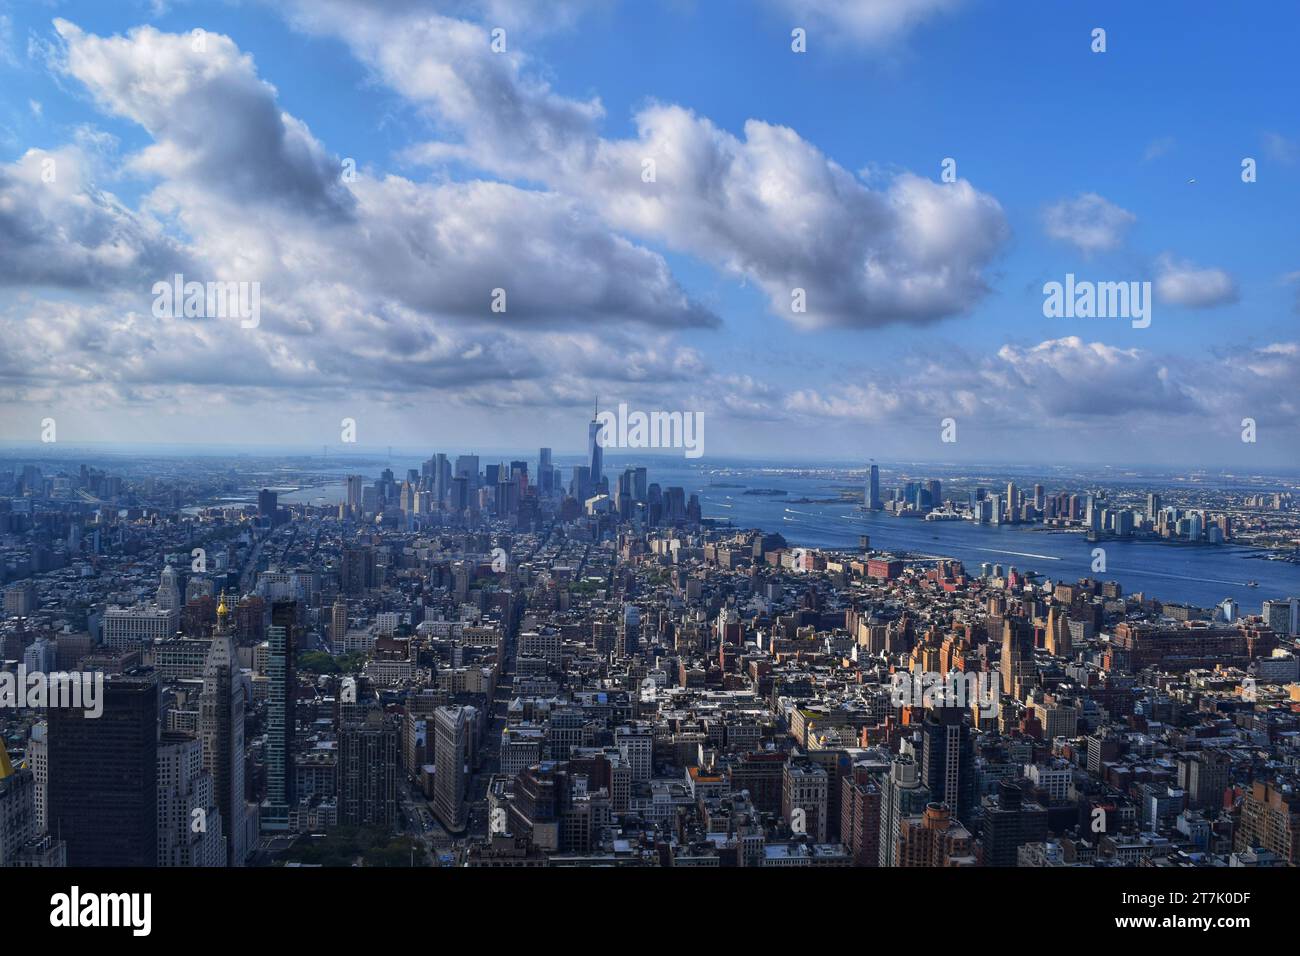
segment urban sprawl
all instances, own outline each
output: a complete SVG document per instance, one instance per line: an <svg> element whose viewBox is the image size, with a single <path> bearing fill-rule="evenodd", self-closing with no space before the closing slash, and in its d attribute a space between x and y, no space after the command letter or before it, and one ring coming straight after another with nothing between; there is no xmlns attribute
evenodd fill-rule
<svg viewBox="0 0 1300 956"><path fill-rule="evenodd" d="M1130 593L1104 573L1066 582L1008 565L873 550L867 535L849 552L793 546L775 529L743 529L702 517L699 499L681 486L660 487L645 466L611 472L593 420L585 462L563 476L550 453L502 464L437 454L404 475L340 476L342 502L285 503L271 475L251 502L243 475L189 459L144 476L84 465L49 475L30 463L0 476L0 866L627 866L631 867L1288 866L1300 862L1300 593L1260 593L1258 606L1165 604L1156 593ZM883 493L878 468L867 468L859 507L898 515L1067 528L1102 544L1113 535L1221 545L1243 534L1294 562L1300 528L1290 491L1264 492L1222 509L1170 506L1149 490L1144 505L1118 506L1087 492L1008 485L945 501L938 481L909 480ZM95 708L30 694L36 680L94 691Z"/></svg>

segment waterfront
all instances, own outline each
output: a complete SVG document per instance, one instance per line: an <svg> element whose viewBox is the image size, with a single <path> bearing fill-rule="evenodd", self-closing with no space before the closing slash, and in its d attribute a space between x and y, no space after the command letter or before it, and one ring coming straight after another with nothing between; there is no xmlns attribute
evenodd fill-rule
<svg viewBox="0 0 1300 956"><path fill-rule="evenodd" d="M797 499L838 500L840 490L852 486L833 469L811 475L790 469L740 465L719 470L674 459L657 458L648 462L649 480L665 487L679 485L699 496L703 517L729 522L738 529L754 528L782 534L791 545L854 551L860 535L869 535L872 549L956 558L974 575L983 561L1035 572L1055 581L1071 582L1087 576L1120 582L1126 593L1140 592L1167 602L1185 602L1208 608L1229 597L1237 601L1242 613L1259 613L1261 601L1300 593L1300 566L1254 557L1259 551L1230 545L1184 546L1157 541L1114 540L1090 544L1081 533L1051 532L1035 525L979 525L966 521L929 521L861 511L859 500L816 504L798 503ZM284 503L334 504L343 500L347 489L340 481L281 496ZM1106 573L1092 572L1092 550L1098 546L1106 549ZM399 475L419 462L394 461L393 470ZM786 495L744 494L755 489L786 491Z"/></svg>

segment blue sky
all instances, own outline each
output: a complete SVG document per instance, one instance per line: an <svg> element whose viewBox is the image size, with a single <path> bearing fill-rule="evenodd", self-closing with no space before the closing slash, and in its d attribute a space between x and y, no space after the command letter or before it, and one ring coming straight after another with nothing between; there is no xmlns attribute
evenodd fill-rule
<svg viewBox="0 0 1300 956"><path fill-rule="evenodd" d="M358 419L364 445L578 445L589 399L704 412L712 453L928 458L1293 464L1300 444L1296 421L1300 134L1292 56L1298 13L1279 3L1240 12L1182 3L996 3L964 0L754 0L750 2L371 3L0 3L0 150L13 217L0 220L0 247L29 250L0 271L0 319L23 345L0 368L4 439L24 439L48 413L71 438L276 440L280 431L335 442L341 415ZM211 279L260 279L268 307L263 326L241 339L229 326L159 327L148 313L151 282L180 261ZM1099 281L1155 282L1153 321L1044 318L1042 285L1070 274ZM44 156L77 165L79 194L116 196L127 223L89 221L72 194L54 204L20 183ZM179 46L196 26L229 41L205 60L173 59L125 35L144 25ZM658 143L692 147L664 162L669 200L652 199L620 171ZM522 315L472 315L479 270L529 294ZM277 151L257 122L264 82L266 103L306 129L307 146ZM227 170L244 153L197 145L205 130L234 144L253 134L269 178ZM531 281L589 261L596 276L581 302ZM368 183L342 194L315 175L348 156ZM350 252L374 241L375 222L393 230L392 243L352 275ZM783 305L795 281L829 311L800 320ZM282 201L280 187L325 204L328 224ZM126 230L142 246L107 255L94 237ZM476 43L505 24L508 54L494 57ZM940 417L963 425L956 445L938 444ZM1240 442L1241 418L1260 422L1258 442ZM960 182L940 185L940 162L951 157ZM807 29L807 53L790 51L793 27ZM191 69L179 96L158 81ZM1242 183L1242 158L1257 160L1258 181ZM658 117L659 138L637 132L652 110ZM18 221L46 236L38 256ZM1106 29L1106 52L1091 52L1093 28ZM844 278L877 259L873 280ZM456 191L455 184L497 184L499 191ZM519 115L490 116L507 95ZM68 269L37 270L70 251Z"/></svg>

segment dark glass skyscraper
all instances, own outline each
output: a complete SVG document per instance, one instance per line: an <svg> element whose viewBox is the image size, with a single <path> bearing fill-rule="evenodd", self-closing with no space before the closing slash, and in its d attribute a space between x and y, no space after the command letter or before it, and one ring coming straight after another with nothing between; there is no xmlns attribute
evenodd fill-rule
<svg viewBox="0 0 1300 956"><path fill-rule="evenodd" d="M959 820L967 820L975 802L975 756L970 727L966 720L967 710L956 707L937 707L927 710L922 727L923 748L921 774L922 782L931 791L931 800L948 803Z"/></svg>
<svg viewBox="0 0 1300 956"><path fill-rule="evenodd" d="M879 481L879 470L877 465L871 464L864 502L867 510L880 510L882 506Z"/></svg>
<svg viewBox="0 0 1300 956"><path fill-rule="evenodd" d="M66 840L69 867L151 867L158 864L157 812L159 685L153 668L138 668L104 678L103 711L96 719L77 708L53 707L48 710L48 831Z"/></svg>

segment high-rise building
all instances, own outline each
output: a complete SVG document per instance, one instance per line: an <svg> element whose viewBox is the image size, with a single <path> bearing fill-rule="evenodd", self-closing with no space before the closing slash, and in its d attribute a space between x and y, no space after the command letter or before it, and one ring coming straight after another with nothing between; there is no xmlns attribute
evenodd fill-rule
<svg viewBox="0 0 1300 956"><path fill-rule="evenodd" d="M266 742L265 755L267 788L261 814L262 830L277 831L289 829L289 812L296 807L296 785L293 751L295 724L296 685L294 664L297 624L297 603L290 601L279 601L272 604L272 623L268 630Z"/></svg>
<svg viewBox="0 0 1300 956"><path fill-rule="evenodd" d="M841 815L840 840L849 850L855 866L877 867L879 860L880 821L882 809L882 790L875 776L864 766L855 766L850 774L841 780Z"/></svg>
<svg viewBox="0 0 1300 956"><path fill-rule="evenodd" d="M346 636L348 625L348 604L341 593L336 598L331 610L329 638L332 647L341 647Z"/></svg>
<svg viewBox="0 0 1300 956"><path fill-rule="evenodd" d="M898 843L903 819L922 812L931 799L930 791L923 783L918 766L913 757L903 754L895 757L891 763L889 776L883 788L880 818L879 863L881 867L896 866Z"/></svg>
<svg viewBox="0 0 1300 956"><path fill-rule="evenodd" d="M340 572L340 586L343 594L350 596L363 596L367 589L374 585L374 573L375 563L373 550L366 547L345 547L342 552Z"/></svg>
<svg viewBox="0 0 1300 956"><path fill-rule="evenodd" d="M880 493L879 467L873 463L869 470L869 475L864 497L864 505L869 511L881 510L883 506Z"/></svg>
<svg viewBox="0 0 1300 956"><path fill-rule="evenodd" d="M1243 799L1241 806L1240 824L1234 833L1234 848L1239 852L1262 848L1276 854L1287 864L1294 866L1300 864L1300 799L1294 791L1263 781L1254 781Z"/></svg>
<svg viewBox="0 0 1300 956"><path fill-rule="evenodd" d="M158 747L158 844L157 865L161 867L221 867L228 863L222 815L216 805L212 776L203 768L203 746L198 738L180 731L167 731L161 735Z"/></svg>
<svg viewBox="0 0 1300 956"><path fill-rule="evenodd" d="M36 828L38 833L48 833L48 724L43 721L32 726L29 737L27 752L27 764L33 775L35 782L36 816Z"/></svg>
<svg viewBox="0 0 1300 956"><path fill-rule="evenodd" d="M229 616L223 595L218 610L217 632L212 640L203 669L203 687L199 702L199 738L202 744L203 768L212 777L215 802L224 825L226 840L226 866L243 866L248 853L246 838L247 816L244 779L245 741L244 723L245 705L242 685L238 678L234 644L230 634Z"/></svg>
<svg viewBox="0 0 1300 956"><path fill-rule="evenodd" d="M1225 791L1230 783L1231 758L1221 750L1206 749L1182 755L1178 758L1178 785L1185 793L1190 807L1216 809L1223 805Z"/></svg>
<svg viewBox="0 0 1300 956"><path fill-rule="evenodd" d="M388 722L379 708L370 708L363 719L345 724L340 730L338 755L339 821L346 825L391 827L397 817L397 793L398 731L396 726Z"/></svg>
<svg viewBox="0 0 1300 956"><path fill-rule="evenodd" d="M963 707L946 706L927 709L922 726L922 779L931 794L931 799L946 803L959 819L968 819L975 806L976 792L976 774L974 748L970 727L966 721L967 709Z"/></svg>
<svg viewBox="0 0 1300 956"><path fill-rule="evenodd" d="M476 721L475 708L466 706L442 706L434 712L434 762L435 768L433 810L444 827L455 834L465 830L467 812L466 797L468 791L469 771L473 743L472 736Z"/></svg>
<svg viewBox="0 0 1300 956"><path fill-rule="evenodd" d="M264 488L258 492L258 512L259 516L273 519L276 517L278 509L278 492Z"/></svg>
<svg viewBox="0 0 1300 956"><path fill-rule="evenodd" d="M159 718L159 684L151 668L135 668L104 678L102 713L93 719L80 708L49 708L49 830L66 841L68 865L76 867L151 867L157 864L157 789Z"/></svg>
<svg viewBox="0 0 1300 956"><path fill-rule="evenodd" d="M640 610L636 605L627 604L624 609L621 626L622 638L620 644L623 654L630 656L635 655L640 649Z"/></svg>
<svg viewBox="0 0 1300 956"><path fill-rule="evenodd" d="M1276 634L1295 637L1300 635L1300 597L1291 597L1283 600L1267 600L1262 603L1262 614L1264 621Z"/></svg>
<svg viewBox="0 0 1300 956"><path fill-rule="evenodd" d="M549 497L554 494L554 468L552 462L552 448L542 447L539 451L538 483L540 494L544 497Z"/></svg>
<svg viewBox="0 0 1300 956"><path fill-rule="evenodd" d="M347 494L347 507L349 514L353 517L358 517L361 513L364 497L364 477L360 475L351 475L346 478Z"/></svg>
<svg viewBox="0 0 1300 956"><path fill-rule="evenodd" d="M1054 605L1049 610L1046 627L1045 645L1048 653L1054 656L1069 657L1072 652L1072 644L1070 630L1064 609Z"/></svg>
<svg viewBox="0 0 1300 956"><path fill-rule="evenodd" d="M15 865L20 849L37 835L35 780L31 770L21 771L15 769L5 747L4 740L0 737L0 869Z"/></svg>
<svg viewBox="0 0 1300 956"><path fill-rule="evenodd" d="M1003 620L1000 675L1003 695L1013 695L1017 693L1019 679L1032 671L1033 659L1033 637L1024 619L1019 617L1009 616Z"/></svg>
<svg viewBox="0 0 1300 956"><path fill-rule="evenodd" d="M66 843L47 835L38 818L37 803L39 798L36 775L30 766L14 766L0 738L0 869L11 867L57 867L66 865Z"/></svg>
<svg viewBox="0 0 1300 956"><path fill-rule="evenodd" d="M441 510L446 507L447 497L450 492L452 473L451 464L446 455L441 452L434 455L432 467L432 488L436 509Z"/></svg>
<svg viewBox="0 0 1300 956"><path fill-rule="evenodd" d="M603 441L607 439L601 434L603 426L598 419L598 412L589 424L588 444L589 484L588 494L593 495L598 493L603 480Z"/></svg>
<svg viewBox="0 0 1300 956"><path fill-rule="evenodd" d="M474 498L480 484L480 460L478 455L462 455L457 457L455 464L455 478L464 478L467 484L467 490L471 498Z"/></svg>
<svg viewBox="0 0 1300 956"><path fill-rule="evenodd" d="M13 583L5 587L3 594L3 609L6 616L13 617L28 616L34 612L38 603L36 586L33 581L27 580Z"/></svg>
<svg viewBox="0 0 1300 956"><path fill-rule="evenodd" d="M828 828L828 776L824 768L805 759L791 759L785 765L782 784L782 815L795 832L805 834L816 843L826 843Z"/></svg>
<svg viewBox="0 0 1300 956"><path fill-rule="evenodd" d="M1003 779L999 782L996 796L986 799L983 816L983 826L981 834L982 862L985 866L1013 867L1017 865L1019 847L1025 844L1044 840L1048 833L1048 812L1044 807L1027 799L1023 785Z"/></svg>
<svg viewBox="0 0 1300 956"><path fill-rule="evenodd" d="M972 866L976 864L971 834L953 815L947 804L931 802L921 814L905 817L900 824L896 865L903 867L933 867Z"/></svg>
<svg viewBox="0 0 1300 956"><path fill-rule="evenodd" d="M168 640L175 636L179 622L179 611L175 608L139 606L130 608L112 607L105 610L102 620L103 644L114 650L131 650L145 644Z"/></svg>
<svg viewBox="0 0 1300 956"><path fill-rule="evenodd" d="M175 568L168 564L163 570L160 577L160 584L156 594L156 601L159 608L165 611L179 611L182 603L178 576Z"/></svg>

